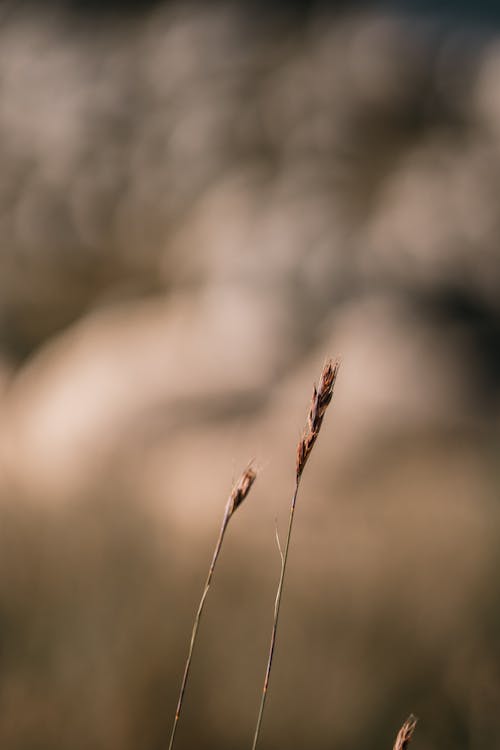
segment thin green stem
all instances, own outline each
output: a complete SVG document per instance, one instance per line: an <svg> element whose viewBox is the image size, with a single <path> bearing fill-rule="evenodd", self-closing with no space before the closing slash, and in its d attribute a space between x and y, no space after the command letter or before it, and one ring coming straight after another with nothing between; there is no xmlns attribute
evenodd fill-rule
<svg viewBox="0 0 500 750"><path fill-rule="evenodd" d="M275 601L274 618L267 665L257 722L253 741L252 750L256 750L257 745L260 733L266 700L276 641L277 630L285 575L295 510L296 502L301 477L297 475L295 489L291 501L289 522L284 552L282 556L281 572Z"/></svg>
<svg viewBox="0 0 500 750"><path fill-rule="evenodd" d="M175 716L171 733L168 750L172 750L180 717L187 682L190 670L193 653L198 630L205 602L210 586L215 567L221 548L224 537L231 515L227 507L225 513L211 563L203 592L196 615L192 631L189 649L180 690Z"/></svg>

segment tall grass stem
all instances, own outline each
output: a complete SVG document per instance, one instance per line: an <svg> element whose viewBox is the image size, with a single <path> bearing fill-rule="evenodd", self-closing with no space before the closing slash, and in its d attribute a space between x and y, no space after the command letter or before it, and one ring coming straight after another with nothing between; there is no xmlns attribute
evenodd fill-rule
<svg viewBox="0 0 500 750"><path fill-rule="evenodd" d="M273 623L268 658L258 716L253 741L252 750L256 750L261 730L276 642L278 623L285 576L296 505L298 492L303 471L318 437L326 410L331 401L339 367L339 361L328 360L324 365L318 387L314 386L313 394L305 428L297 447L296 460L295 486L291 501L289 522L284 551L281 555L281 569L275 602Z"/></svg>
<svg viewBox="0 0 500 750"><path fill-rule="evenodd" d="M185 666L169 743L168 750L173 750L178 725L191 666L194 649L202 614L211 583L226 531L231 517L246 497L257 475L251 465L249 464L234 487L227 502L219 534L201 598L196 614L191 636L187 659Z"/></svg>
<svg viewBox="0 0 500 750"><path fill-rule="evenodd" d="M300 477L296 483L294 492L292 497L287 535L283 554L281 560L281 570L275 602L273 626L264 683L252 748L252 750L256 749L260 733L263 716L266 702L271 669L273 661L282 595L290 542L293 524L297 496L300 482Z"/></svg>

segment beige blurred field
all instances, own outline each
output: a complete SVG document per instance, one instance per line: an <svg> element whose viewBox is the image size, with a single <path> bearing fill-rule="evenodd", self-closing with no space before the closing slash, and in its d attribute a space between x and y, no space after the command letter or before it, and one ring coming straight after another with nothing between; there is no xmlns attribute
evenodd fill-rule
<svg viewBox="0 0 500 750"><path fill-rule="evenodd" d="M342 358L335 396L304 477L299 499L261 749L390 750L398 727L411 711L419 717L414 750L483 750L500 744L499 462L500 312L500 33L424 18L356 10L290 16L245 5L170 2L136 15L98 16L8 8L0 20L0 742L3 750L155 750L166 749L194 615L228 494L241 469L254 457L260 474L251 495L231 522L204 616L176 748L250 748L263 678L280 562L274 526L285 535L298 441L315 382L328 355Z"/></svg>

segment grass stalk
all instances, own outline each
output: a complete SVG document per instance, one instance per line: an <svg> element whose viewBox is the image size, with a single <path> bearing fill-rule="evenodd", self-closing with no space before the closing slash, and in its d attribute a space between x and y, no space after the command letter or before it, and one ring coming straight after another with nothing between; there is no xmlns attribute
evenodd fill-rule
<svg viewBox="0 0 500 750"><path fill-rule="evenodd" d="M169 750L173 750L178 725L180 717L194 649L200 622L206 600L210 587L215 568L221 549L224 537L231 517L246 497L256 477L256 473L251 464L249 464L232 490L226 505L220 530L200 602L196 614L192 631L188 653L182 680L169 743Z"/></svg>
<svg viewBox="0 0 500 750"><path fill-rule="evenodd" d="M297 448L295 486L291 501L288 527L284 551L281 558L281 569L275 602L273 623L268 658L258 716L253 741L252 750L256 750L261 730L275 648L281 602L295 511L300 482L304 468L318 436L326 410L332 398L335 383L339 367L339 360L334 362L330 360L324 366L318 388L314 386L312 399L305 429Z"/></svg>

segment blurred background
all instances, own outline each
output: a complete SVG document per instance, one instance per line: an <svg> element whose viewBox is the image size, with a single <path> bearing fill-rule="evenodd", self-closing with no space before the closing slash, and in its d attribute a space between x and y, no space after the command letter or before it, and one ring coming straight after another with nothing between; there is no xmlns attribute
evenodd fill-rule
<svg viewBox="0 0 500 750"><path fill-rule="evenodd" d="M298 441L313 387L327 355L343 358L335 398L303 478L261 748L387 750L410 710L421 717L413 747L480 750L500 744L500 515L499 424L500 366L500 14L497 3L376 2L61 2L0 2L0 745L6 750L159 750L166 747L194 616L228 493L248 459L254 456L261 473L249 497L231 523L205 613L177 740L177 748L250 748L264 672L280 563L274 525L285 535Z"/></svg>

